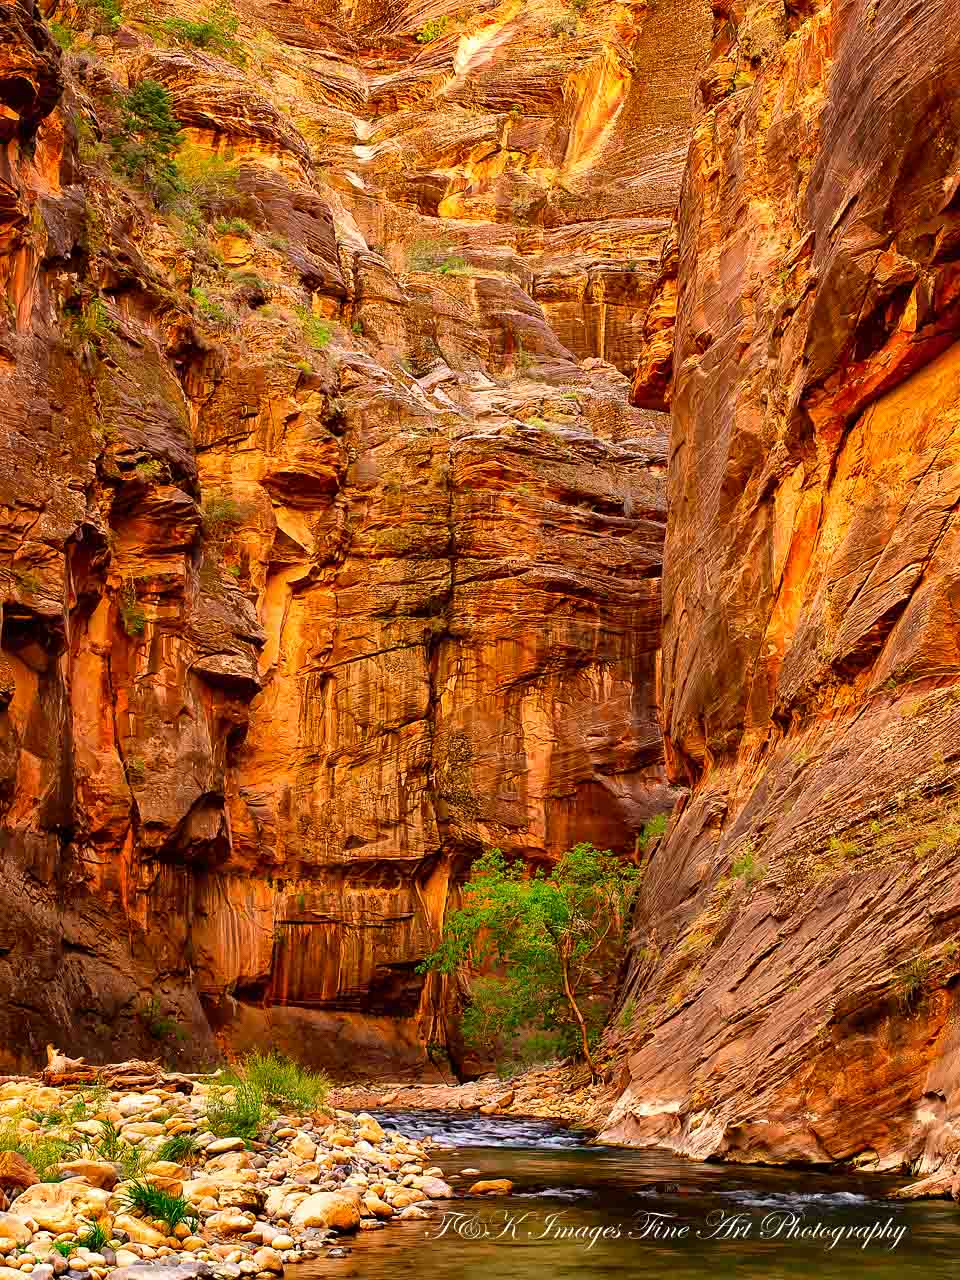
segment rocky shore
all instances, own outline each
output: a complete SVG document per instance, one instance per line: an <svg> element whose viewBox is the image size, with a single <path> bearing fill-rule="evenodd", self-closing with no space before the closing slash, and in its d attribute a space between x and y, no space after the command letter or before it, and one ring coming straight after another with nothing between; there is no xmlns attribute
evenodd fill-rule
<svg viewBox="0 0 960 1280"><path fill-rule="evenodd" d="M148 1092L111 1089L105 1085L52 1087L39 1080L17 1079L0 1085L0 1182L5 1204L0 1216L0 1280L108 1280L189 1280L193 1277L274 1280L290 1264L329 1252L341 1234L424 1218L435 1204L452 1199L455 1190L429 1158L428 1144L385 1131L373 1117L330 1107L307 1114L272 1114L255 1139L214 1134L207 1111L212 1103L232 1105L236 1091L211 1078L159 1075ZM474 1194L510 1192L509 1181L469 1188ZM165 1217L149 1215L154 1200Z"/></svg>
<svg viewBox="0 0 960 1280"><path fill-rule="evenodd" d="M351 1109L368 1108L395 1110L422 1108L433 1110L474 1110L486 1115L502 1114L555 1120L589 1129L597 1129L602 1115L597 1111L606 1096L601 1085L592 1084L585 1066L564 1063L528 1069L507 1082L492 1074L464 1084L448 1084L375 1081L341 1087L332 1091L331 1097L338 1106Z"/></svg>

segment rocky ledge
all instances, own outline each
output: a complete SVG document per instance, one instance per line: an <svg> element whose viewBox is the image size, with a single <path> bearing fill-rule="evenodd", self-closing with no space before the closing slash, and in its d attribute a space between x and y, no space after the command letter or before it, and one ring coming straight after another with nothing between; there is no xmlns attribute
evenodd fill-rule
<svg viewBox="0 0 960 1280"><path fill-rule="evenodd" d="M92 1088L52 1087L37 1079L10 1080L0 1089L0 1185L7 1209L0 1213L0 1280L52 1280L161 1279L277 1277L287 1265L327 1252L341 1233L382 1228L389 1223L427 1217L434 1202L450 1200L456 1192L429 1159L427 1144L384 1130L373 1116L337 1110L271 1116L256 1139L217 1135L207 1108L237 1105L236 1091L217 1077L163 1076L149 1092L113 1090L101 1083ZM166 1220L151 1216L143 1204L145 1186L165 1194ZM512 1184L502 1180L470 1191L508 1193Z"/></svg>

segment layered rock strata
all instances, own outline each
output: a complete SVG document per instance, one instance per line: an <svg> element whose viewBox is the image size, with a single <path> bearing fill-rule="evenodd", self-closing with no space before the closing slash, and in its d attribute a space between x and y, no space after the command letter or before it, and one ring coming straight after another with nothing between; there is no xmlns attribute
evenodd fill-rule
<svg viewBox="0 0 960 1280"><path fill-rule="evenodd" d="M3 405L1 812L5 893L0 916L0 1055L5 1064L35 1062L55 1035L94 1057L141 1051L155 1041L176 1061L264 1037L338 1068L422 1068L426 1043L450 1041L451 994L416 972L473 853L490 844L542 861L582 838L631 853L642 820L671 804L655 710L666 439L662 412L629 405L627 384L674 208L709 12L696 4L472 4L448 16L415 6L244 3L230 21L171 2L142 12L21 2L0 4L0 278L7 301L0 338ZM186 194L144 190L127 95L159 84L181 128Z"/></svg>
<svg viewBox="0 0 960 1280"><path fill-rule="evenodd" d="M701 84L707 105L690 146L674 246L667 245L633 391L637 404L673 406L664 584L663 709L670 774L690 788L649 868L637 914L625 1005L630 1032L613 1037L619 1095L604 1129L614 1139L739 1160L853 1161L881 1169L908 1163L928 1172L957 1157L956 1005L960 958L956 872L960 834L960 625L957 575L960 501L958 183L960 45L955 6L940 0L914 9L875 0L831 4L724 6L716 11L714 58Z"/></svg>

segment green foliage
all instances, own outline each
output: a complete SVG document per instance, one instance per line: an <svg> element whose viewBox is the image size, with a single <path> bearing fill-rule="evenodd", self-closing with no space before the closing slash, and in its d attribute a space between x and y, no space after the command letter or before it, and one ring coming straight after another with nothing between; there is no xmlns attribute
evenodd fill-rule
<svg viewBox="0 0 960 1280"><path fill-rule="evenodd" d="M146 614L137 597L136 584L132 578L128 578L124 583L119 597L119 610L122 624L125 632L131 638L141 637L144 633L146 622Z"/></svg>
<svg viewBox="0 0 960 1280"><path fill-rule="evenodd" d="M77 1246L99 1253L109 1244L111 1237L99 1222L95 1222L77 1235Z"/></svg>
<svg viewBox="0 0 960 1280"><path fill-rule="evenodd" d="M351 326L353 332L361 337L364 332L363 323L359 320L355 320Z"/></svg>
<svg viewBox="0 0 960 1280"><path fill-rule="evenodd" d="M252 1053L244 1059L239 1070L239 1078L258 1091L266 1103L297 1112L312 1112L324 1103L331 1086L329 1078L322 1072L313 1072L272 1051L264 1054Z"/></svg>
<svg viewBox="0 0 960 1280"><path fill-rule="evenodd" d="M125 766L125 771L127 779L131 784L136 785L141 783L145 780L146 768L143 757L136 756L127 759Z"/></svg>
<svg viewBox="0 0 960 1280"><path fill-rule="evenodd" d="M49 24L49 31L52 36L61 49L68 51L72 46L74 42L74 34L69 27L52 20Z"/></svg>
<svg viewBox="0 0 960 1280"><path fill-rule="evenodd" d="M841 859L846 859L854 857L860 852L857 842L851 839L834 836L828 842L827 848L829 853L834 856Z"/></svg>
<svg viewBox="0 0 960 1280"><path fill-rule="evenodd" d="M236 37L239 27L239 20L226 3L221 3L208 10L203 18L193 20L176 17L167 18L160 23L160 30L179 44L208 49L241 66L246 62L243 50Z"/></svg>
<svg viewBox="0 0 960 1280"><path fill-rule="evenodd" d="M465 259L450 253L449 246L443 241L435 239L419 239L413 243L408 251L407 262L409 271L414 272L441 274L467 274L470 269Z"/></svg>
<svg viewBox="0 0 960 1280"><path fill-rule="evenodd" d="M449 19L445 16L434 19L428 20L416 34L415 38L418 43L425 44L431 43L441 37L446 31Z"/></svg>
<svg viewBox="0 0 960 1280"><path fill-rule="evenodd" d="M522 374L528 371L532 364L532 356L527 352L522 338L518 339L516 352L514 358L514 369L518 374Z"/></svg>
<svg viewBox="0 0 960 1280"><path fill-rule="evenodd" d="M259 1089L244 1079L239 1079L232 1086L216 1085L210 1088L207 1100L207 1121L209 1129L218 1136L236 1136L251 1139L256 1138L268 1117L263 1097Z"/></svg>
<svg viewBox="0 0 960 1280"><path fill-rule="evenodd" d="M169 1161L174 1163L187 1165L194 1163L198 1155L199 1149L195 1138L191 1134L183 1133L171 1136L161 1143L154 1154L153 1159L157 1161Z"/></svg>
<svg viewBox="0 0 960 1280"><path fill-rule="evenodd" d="M248 239L252 238L253 230L248 222L241 217L219 218L214 224L214 231L219 237L228 235Z"/></svg>
<svg viewBox="0 0 960 1280"><path fill-rule="evenodd" d="M121 1192L121 1203L125 1211L137 1213L144 1218L157 1219L165 1223L171 1234L179 1224L185 1223L195 1230L199 1220L183 1196L173 1196L154 1185L142 1180L133 1180Z"/></svg>
<svg viewBox="0 0 960 1280"><path fill-rule="evenodd" d="M193 286L190 291L190 296L201 315L205 320L217 329L223 329L231 326L235 318L222 301L212 296L205 290L199 286Z"/></svg>
<svg viewBox="0 0 960 1280"><path fill-rule="evenodd" d="M918 956L902 965L895 972L893 991L898 1004L904 1012L910 1012L919 1004L930 967L929 958L922 956Z"/></svg>
<svg viewBox="0 0 960 1280"><path fill-rule="evenodd" d="M657 814L644 822L639 833L639 841L641 846L646 848L652 840L661 838L666 832L669 819L667 814Z"/></svg>
<svg viewBox="0 0 960 1280"><path fill-rule="evenodd" d="M731 875L735 878L742 879L748 884L752 884L762 879L766 870L756 857L752 844L748 843L740 854L733 861L731 867Z"/></svg>
<svg viewBox="0 0 960 1280"><path fill-rule="evenodd" d="M158 82L147 79L119 99L120 129L110 137L115 167L127 177L141 186L155 200L161 203L169 202L182 188L180 173L174 158L181 141L181 129L173 115L170 97L166 89Z"/></svg>
<svg viewBox="0 0 960 1280"><path fill-rule="evenodd" d="M633 1022L636 1010L636 1002L634 997L630 996L624 1004L620 1012L618 1019L619 1026L625 1030L629 1029Z"/></svg>
<svg viewBox="0 0 960 1280"><path fill-rule="evenodd" d="M22 591L28 594L34 594L41 589L42 583L39 577L31 571L27 570L14 570L12 574L16 586Z"/></svg>
<svg viewBox="0 0 960 1280"><path fill-rule="evenodd" d="M175 165L178 188L188 200L205 212L213 211L230 199L236 196L239 167L231 151L215 152L194 144L186 144L179 150Z"/></svg>
<svg viewBox="0 0 960 1280"><path fill-rule="evenodd" d="M8 1119L0 1125L0 1151L13 1151L18 1153L33 1167L40 1181L58 1181L57 1165L74 1158L79 1154L79 1145L68 1140L37 1133L19 1135L16 1120Z"/></svg>
<svg viewBox="0 0 960 1280"><path fill-rule="evenodd" d="M591 1037L596 1031L580 1006L581 994L603 961L602 946L616 926L622 927L628 900L640 872L608 852L582 842L562 855L549 871L540 868L529 874L521 862L509 864L500 850L491 850L475 862L463 893L463 905L446 920L439 947L420 965L420 971L433 970L450 975L467 961L477 970L492 964L503 967L504 976L485 975L474 980L462 1030L468 1042L513 1044L525 1026L555 1033L581 1054L594 1071L590 1050Z"/></svg>
<svg viewBox="0 0 960 1280"><path fill-rule="evenodd" d="M152 1160L150 1153L142 1147L129 1144L122 1143L118 1162L121 1169L121 1175L124 1180L136 1179L141 1175L146 1167Z"/></svg>
<svg viewBox="0 0 960 1280"><path fill-rule="evenodd" d="M155 480L163 473L164 469L163 463L156 459L150 459L137 463L134 469L139 479L148 482Z"/></svg>
<svg viewBox="0 0 960 1280"><path fill-rule="evenodd" d="M96 1158L120 1165L122 1176L126 1179L135 1179L142 1173L144 1168L153 1158L148 1152L138 1146L134 1146L124 1141L117 1126L110 1119L102 1119L100 1134L94 1140Z"/></svg>
<svg viewBox="0 0 960 1280"><path fill-rule="evenodd" d="M63 1257L67 1258L76 1251L76 1246L74 1242L70 1241L53 1241L52 1248Z"/></svg>
<svg viewBox="0 0 960 1280"><path fill-rule="evenodd" d="M238 502L230 496L217 491L207 494L202 503L202 515L204 531L210 536L217 536L223 533L227 528L242 525L245 513Z"/></svg>
<svg viewBox="0 0 960 1280"><path fill-rule="evenodd" d="M77 8L82 21L91 23L101 34L109 34L115 32L121 26L123 19L122 7L118 0L80 0Z"/></svg>
<svg viewBox="0 0 960 1280"><path fill-rule="evenodd" d="M110 1162L119 1162L127 1145L120 1137L119 1130L110 1119L101 1120L101 1130L95 1141L98 1157Z"/></svg>
<svg viewBox="0 0 960 1280"><path fill-rule="evenodd" d="M551 33L555 38L562 37L573 37L577 35L579 30L577 19L572 15L568 15L563 16L552 24L551 29Z"/></svg>
<svg viewBox="0 0 960 1280"><path fill-rule="evenodd" d="M329 323L322 318L313 314L309 309L303 306L295 306L294 311L301 325L304 338L309 346L316 350L321 350L328 345L332 337L333 330Z"/></svg>
<svg viewBox="0 0 960 1280"><path fill-rule="evenodd" d="M108 334L114 331L116 325L110 316L102 299L95 297L84 303L78 311L67 311L66 316L69 336L72 346L79 348L98 346Z"/></svg>
<svg viewBox="0 0 960 1280"><path fill-rule="evenodd" d="M154 994L147 1002L138 1009L138 1016L145 1026L149 1034L156 1040L164 1040L175 1034L178 1028L177 1020L167 1015L163 1014L159 998Z"/></svg>

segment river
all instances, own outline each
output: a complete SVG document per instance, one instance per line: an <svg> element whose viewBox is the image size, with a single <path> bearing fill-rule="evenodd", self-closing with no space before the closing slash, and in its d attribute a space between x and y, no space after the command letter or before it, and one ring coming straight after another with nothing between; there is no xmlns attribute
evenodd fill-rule
<svg viewBox="0 0 960 1280"><path fill-rule="evenodd" d="M945 1201L901 1203L884 1199L885 1192L903 1181L877 1175L837 1174L684 1161L665 1153L586 1145L582 1137L549 1122L455 1112L398 1111L374 1113L384 1126L444 1144L434 1158L458 1192L477 1179L458 1176L464 1168L478 1168L485 1177L508 1177L516 1184L510 1198L460 1198L437 1205L431 1220L399 1224L339 1241L350 1252L343 1258L324 1257L288 1270L288 1280L425 1277L431 1280L606 1280L615 1276L689 1278L736 1276L780 1280L814 1276L828 1280L855 1277L955 1277L960 1269L960 1207Z"/></svg>

